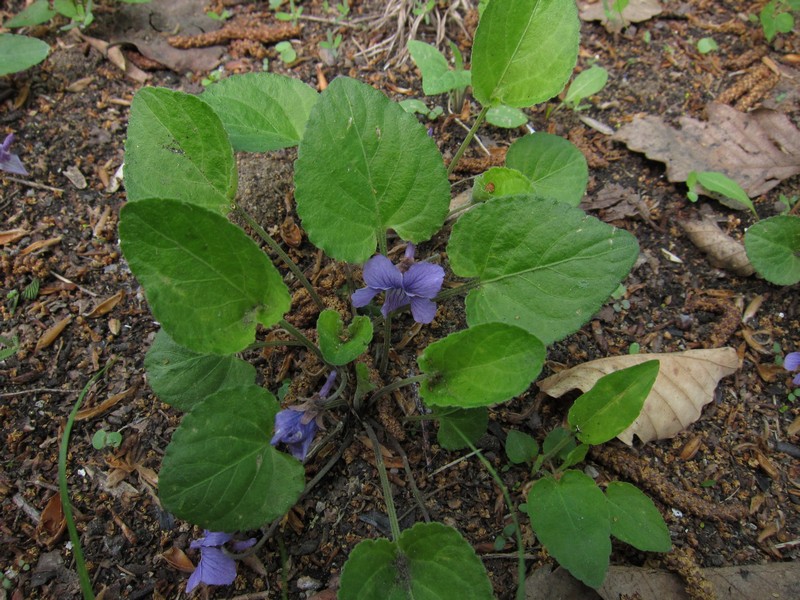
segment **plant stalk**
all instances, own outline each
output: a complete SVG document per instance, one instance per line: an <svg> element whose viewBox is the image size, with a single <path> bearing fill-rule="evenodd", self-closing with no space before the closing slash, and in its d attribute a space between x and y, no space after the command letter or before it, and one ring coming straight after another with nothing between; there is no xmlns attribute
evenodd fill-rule
<svg viewBox="0 0 800 600"><path fill-rule="evenodd" d="M429 377L426 375L419 375L397 380L381 388L374 393L370 399L372 403L381 397L393 391L402 387L425 381Z"/></svg>
<svg viewBox="0 0 800 600"><path fill-rule="evenodd" d="M469 145L476 134L477 130L484 120L489 109L489 106L483 106L470 130L448 166L447 175L449 176L454 172L455 168Z"/></svg>
<svg viewBox="0 0 800 600"><path fill-rule="evenodd" d="M391 529L392 539L395 543L399 540L400 534L400 528L398 519L385 466L380 449L380 445L372 428L365 420L363 424L373 446L377 465Z"/></svg>
<svg viewBox="0 0 800 600"><path fill-rule="evenodd" d="M315 354L323 363L327 364L320 349L300 331L285 320L284 318L279 321L279 326L295 338L304 346Z"/></svg>

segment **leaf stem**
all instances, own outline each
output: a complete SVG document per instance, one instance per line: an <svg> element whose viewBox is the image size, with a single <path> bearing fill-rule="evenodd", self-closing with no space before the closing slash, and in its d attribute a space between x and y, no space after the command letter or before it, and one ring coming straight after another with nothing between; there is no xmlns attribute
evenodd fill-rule
<svg viewBox="0 0 800 600"><path fill-rule="evenodd" d="M378 367L379 373L384 374L388 364L388 356L391 343L391 323L392 315L388 314L383 321L384 326L383 337L383 343L381 347L381 353L379 358Z"/></svg>
<svg viewBox="0 0 800 600"><path fill-rule="evenodd" d="M440 292L434 299L435 302L439 302L451 297L467 292L480 286L483 282L478 277L465 282L457 286Z"/></svg>
<svg viewBox="0 0 800 600"><path fill-rule="evenodd" d="M474 137L479 127L485 119L485 118L490 106L483 106L470 130L448 166L447 175L450 176L454 171L459 161Z"/></svg>
<svg viewBox="0 0 800 600"><path fill-rule="evenodd" d="M429 377L426 375L419 375L397 380L381 388L374 393L369 401L374 402L379 398L399 388L425 381Z"/></svg>
<svg viewBox="0 0 800 600"><path fill-rule="evenodd" d="M304 346L315 354L323 363L328 364L325 360L320 349L301 332L284 319L279 322L279 326L295 338Z"/></svg>
<svg viewBox="0 0 800 600"><path fill-rule="evenodd" d="M63 511L73 549L73 554L83 596L85 600L95 600L81 545L74 518L69 496L66 467L69 440L72 428L83 401L89 390L94 384L117 359L113 356L101 370L91 377L82 390L69 415L63 431L59 452L58 469L59 491Z"/></svg>
<svg viewBox="0 0 800 600"><path fill-rule="evenodd" d="M480 451L455 424L450 424L478 458L490 474L496 484L500 489L503 495L505 503L509 509L512 521L515 526L515 536L517 544L518 574L518 582L517 587L516 600L525 600L525 577L526 573L524 548L519 521L508 489L491 464L483 455Z"/></svg>
<svg viewBox="0 0 800 600"><path fill-rule="evenodd" d="M374 431L368 422L364 421L363 424L366 431L372 444L378 470L391 529L393 542L398 542L400 535L400 528L395 506L393 500L391 489L381 451L380 446Z"/></svg>
<svg viewBox="0 0 800 600"><path fill-rule="evenodd" d="M325 305L309 281L298 266L260 224L248 213L240 206L237 203L234 207L235 212L244 219L247 223L257 234L280 258L306 290L320 311L325 309Z"/></svg>

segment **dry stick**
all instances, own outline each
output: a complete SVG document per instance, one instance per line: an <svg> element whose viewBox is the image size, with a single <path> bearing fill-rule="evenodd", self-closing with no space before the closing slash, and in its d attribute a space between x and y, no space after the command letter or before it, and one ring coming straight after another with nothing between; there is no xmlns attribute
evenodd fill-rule
<svg viewBox="0 0 800 600"><path fill-rule="evenodd" d="M364 427L372 443L384 497L391 529L393 542L398 542L400 535L400 530L399 523L393 499L386 469L380 449L380 445L374 431L367 421L363 421Z"/></svg>

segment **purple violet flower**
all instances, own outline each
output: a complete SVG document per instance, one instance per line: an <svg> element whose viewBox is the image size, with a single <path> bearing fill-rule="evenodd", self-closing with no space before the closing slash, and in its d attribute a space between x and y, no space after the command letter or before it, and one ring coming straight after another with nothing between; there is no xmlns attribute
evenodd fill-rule
<svg viewBox="0 0 800 600"><path fill-rule="evenodd" d="M433 299L441 289L444 278L444 271L441 266L426 262L414 262L414 244L408 244L404 259L396 266L385 255L375 255L363 266L363 277L367 286L356 291L352 296L353 307L364 307L381 291L385 292L385 297L381 312L385 318L394 310L410 305L413 318L416 322L426 324L432 322L436 313L436 305Z"/></svg>
<svg viewBox="0 0 800 600"><path fill-rule="evenodd" d="M316 400L328 398L337 374L335 370L328 375L325 383L318 393L306 402L280 411L276 414L274 433L270 443L274 446L280 443L286 444L291 454L300 461L304 461L318 429L321 427L318 422L319 412Z"/></svg>
<svg viewBox="0 0 800 600"><path fill-rule="evenodd" d="M236 563L234 559L223 552L222 547L233 538L232 534L221 532L211 532L205 529L203 538L190 542L190 548L200 548L201 558L196 568L189 578L186 588L187 595L200 583L208 585L229 585L233 583L236 577ZM255 537L247 540L234 542L230 548L235 552L240 552L252 546L256 543Z"/></svg>
<svg viewBox="0 0 800 600"><path fill-rule="evenodd" d="M17 155L10 152L9 150L10 146L14 139L14 134L8 134L0 147L0 169L11 173L26 176L28 173Z"/></svg>
<svg viewBox="0 0 800 600"><path fill-rule="evenodd" d="M784 368L791 373L800 370L800 352L791 352L785 356L783 363ZM800 387L800 373L797 373L793 379L793 384Z"/></svg>

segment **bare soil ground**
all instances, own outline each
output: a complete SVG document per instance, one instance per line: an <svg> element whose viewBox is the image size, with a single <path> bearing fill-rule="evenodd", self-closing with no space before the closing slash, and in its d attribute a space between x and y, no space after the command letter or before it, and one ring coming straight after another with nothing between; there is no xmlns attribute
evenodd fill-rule
<svg viewBox="0 0 800 600"><path fill-rule="evenodd" d="M117 246L116 224L126 193L113 179L123 160L128 107L140 84L129 79L89 43L60 29L63 19L28 32L49 42L54 51L43 65L0 80L0 134L17 133L15 148L31 174L23 179L0 172L0 316L0 335L20 341L16 353L0 362L0 568L8 580L0 595L11 599L80 597L68 538L51 501L57 493L57 455L64 422L86 381L113 357L117 360L88 396L68 450L68 482L95 590L106 598L181 598L187 574L179 569L182 550L195 564L199 557L188 545L201 532L163 512L156 497L160 458L181 416L154 397L145 380L142 360L158 327ZM650 161L581 121L574 112L540 106L527 110L533 127L567 137L582 149L592 167L586 210L636 235L642 256L625 284L625 296L609 302L584 329L550 349L544 376L587 360L626 353L634 342L646 353L732 345L741 357L741 370L721 382L700 420L673 439L628 447L615 442L589 456L587 465L600 480L630 480L655 499L671 530L675 551L664 557L614 545L613 565L657 566L681 573L694 597L711 597L697 568L789 562L800 555L800 407L787 399L791 378L775 361L799 346L797 286L783 288L713 266L677 224L701 209L685 200L685 186L668 181L662 163ZM683 115L703 120L708 102L721 100L743 111L769 105L799 124L798 80L772 74L770 65L791 66L799 53L797 36L785 35L768 45L759 27L746 19L765 2L698 0L666 3L662 14L612 34L595 22L583 22L579 69L596 62L610 71L609 84L582 114L616 129L642 114L660 115L670 124ZM289 598L331 597L347 553L361 540L389 534L374 458L361 432L356 432L343 456L259 553L241 565L235 586L199 592L207 597L277 598L285 588ZM413 476L431 518L456 526L484 559L498 598L512 598L516 585L514 547L494 545L508 517L501 493L476 458L438 448L434 430L401 421L414 397L399 395L377 415L402 527L424 518L408 483ZM302 29L291 38L299 59L289 66L280 61L272 45L234 40L218 48L225 74L260 70L266 56L271 70L296 76L316 87L342 74L371 83L393 98L422 97L419 72L399 55L415 24L412 2L382 3L354 0L344 26L317 0L303 1ZM520 502L524 497L525 469L507 466L502 444L508 428L518 428L540 439L567 414L568 401L546 397L533 385L525 395L492 412L490 429L479 445ZM293 216L291 151L240 157L240 200L256 208L265 227L275 230ZM297 379L289 397L305 394L316 383L315 366L301 351L253 355L262 383L274 392L285 376ZM416 39L436 42L437 15L442 15L440 30L468 55L476 16L468 2L437 3L429 23L416 22ZM149 74L148 83L198 93L208 72L167 69L125 47L126 56ZM398 362L413 367L415 350L461 322L460 299L444 303L435 322L412 338ZM706 199L700 202L732 237L740 239L752 218ZM108 40L124 15L116 3L101 3L87 36ZM223 2L235 19L278 26L266 2ZM466 133L455 118L442 118L429 124L447 159ZM796 175L754 200L762 217L777 213L779 195L800 196L800 180ZM496 160L475 147L454 181L455 193L469 188L472 176ZM303 239L290 250L309 273L330 277L312 245ZM526 132L485 127L479 135L496 154ZM97 451L90 440L97 429L122 432L122 447ZM552 562L525 525L529 570ZM600 208L596 198L615 183L624 202ZM311 477L339 447L339 438L307 465ZM701 37L713 37L720 49L702 56L694 45ZM319 48L330 33L343 35L336 52ZM397 320L397 340L410 333L411 318ZM36 279L39 293L12 301ZM431 253L444 251L444 236L427 245ZM14 15L25 2L11 1L4 9ZM205 2L189 3L201 14Z"/></svg>

